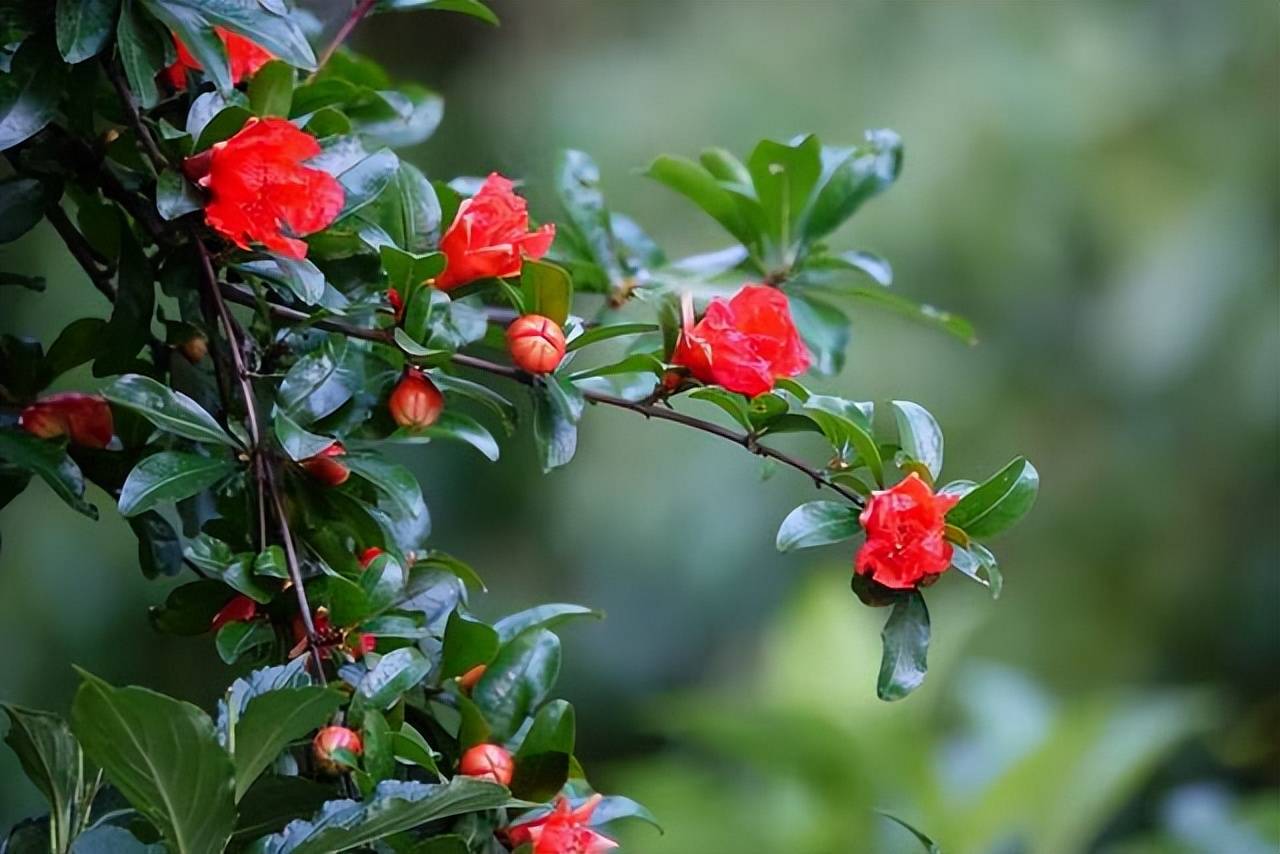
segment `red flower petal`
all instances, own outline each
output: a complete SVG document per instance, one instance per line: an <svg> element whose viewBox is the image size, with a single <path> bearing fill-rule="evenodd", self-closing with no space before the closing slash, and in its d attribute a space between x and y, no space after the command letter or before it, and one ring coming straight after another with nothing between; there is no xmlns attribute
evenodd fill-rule
<svg viewBox="0 0 1280 854"><path fill-rule="evenodd" d="M474 196L462 202L453 222L441 240L440 249L448 259L447 268L434 282L437 287L446 290L483 278L513 276L519 273L524 256L535 259L545 255L554 239L555 229L553 224L546 224L530 233L526 201L514 193L514 183L497 173L492 173Z"/></svg>
<svg viewBox="0 0 1280 854"><path fill-rule="evenodd" d="M93 448L105 448L110 442L114 433L113 419L109 405L101 396L72 392L66 392L50 395L25 408L21 413L19 419L20 426L29 433L41 438L54 438L66 435L72 444Z"/></svg>
<svg viewBox="0 0 1280 854"><path fill-rule="evenodd" d="M916 587L928 576L940 574L950 566L954 547L944 537L946 512L959 500L958 496L936 494L917 474L913 473L890 489L873 492L859 519L866 532L866 540L855 557L855 571L871 576L878 583L896 589L910 589Z"/></svg>

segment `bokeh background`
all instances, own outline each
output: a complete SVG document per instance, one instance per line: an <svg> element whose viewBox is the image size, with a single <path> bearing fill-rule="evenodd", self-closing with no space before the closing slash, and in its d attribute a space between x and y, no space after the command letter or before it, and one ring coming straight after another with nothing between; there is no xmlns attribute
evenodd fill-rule
<svg viewBox="0 0 1280 854"><path fill-rule="evenodd" d="M893 706L874 699L880 613L861 608L848 592L848 548L778 556L771 546L777 522L812 489L786 473L763 481L756 460L717 440L615 412L589 412L576 461L548 477L539 475L527 433L507 443L502 467L453 446L418 448L404 457L423 478L440 545L473 561L496 591L474 607L491 616L537 601L573 600L605 609L608 620L567 627L563 693L579 707L582 758L598 786L646 801L667 829L624 828L625 850L660 854L909 852L915 841L873 810L886 809L930 832L948 852L1275 852L1280 846L1280 287L1280 9L1272 2L832 2L499 0L502 28L443 14L382 16L360 29L354 45L447 97L445 125L411 156L433 178L498 171L524 177L536 213L554 219L549 182L555 151L573 145L597 157L612 206L639 220L673 256L726 245L714 223L637 171L661 151L690 155L713 143L745 154L757 139L814 131L832 145L856 142L867 127L892 127L904 136L907 163L899 184L863 209L833 242L886 255L902 292L968 316L981 331L977 347L863 308L845 372L815 385L853 398L912 398L931 408L946 429L950 477L986 476L1016 451L1033 458L1044 479L1036 512L998 543L1007 592L997 603L957 576L931 590L935 645L927 684ZM64 711L74 690L73 661L115 682L138 682L209 705L220 666L205 640L159 642L144 613L173 584L142 579L130 530L110 512L93 524L35 485L0 515L1 697ZM107 309L45 227L0 250L2 269L48 276L47 294L5 289L0 329L51 339L70 320ZM41 808L8 751L0 759L0 827Z"/></svg>

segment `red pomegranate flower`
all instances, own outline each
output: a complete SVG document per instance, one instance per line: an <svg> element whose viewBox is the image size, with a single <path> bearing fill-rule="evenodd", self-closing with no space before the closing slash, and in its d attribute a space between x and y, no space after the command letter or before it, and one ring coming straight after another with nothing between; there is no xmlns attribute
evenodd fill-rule
<svg viewBox="0 0 1280 854"><path fill-rule="evenodd" d="M887 587L898 589L913 589L928 577L944 572L950 565L953 549L944 537L945 515L959 500L958 496L936 494L915 472L890 489L874 491L860 517L867 538L857 553L855 563L856 571Z"/></svg>
<svg viewBox="0 0 1280 854"><path fill-rule="evenodd" d="M211 630L216 633L223 625L232 622L243 622L253 619L257 611L257 603L246 595L237 595L212 617Z"/></svg>
<svg viewBox="0 0 1280 854"><path fill-rule="evenodd" d="M236 83L253 74L275 56L249 39L217 26L215 30L224 43L228 56L232 82ZM168 67L162 72L170 85L178 92L187 89L187 70L202 71L203 67L182 42L174 35L174 42L177 49L177 61Z"/></svg>
<svg viewBox="0 0 1280 854"><path fill-rule="evenodd" d="M555 226L549 223L530 233L526 201L513 192L513 183L497 173L491 173L475 196L461 202L454 220L442 238L439 249L447 256L448 264L444 272L434 281L437 288L448 290L481 278L514 276L519 273L523 257L538 259L547 253L554 238Z"/></svg>
<svg viewBox="0 0 1280 854"><path fill-rule="evenodd" d="M23 409L19 418L19 425L29 433L43 439L67 436L72 444L101 449L110 443L114 431L112 414L109 406L101 396L72 392L65 392L50 395Z"/></svg>
<svg viewBox="0 0 1280 854"><path fill-rule="evenodd" d="M686 367L694 377L705 383L719 385L729 390L752 396L770 391L778 378L797 376L810 366L810 357L794 325L785 295L776 289L762 285L747 284L728 300L717 298L711 301L702 319L694 325L691 304L686 302L684 325L672 358L672 363Z"/></svg>
<svg viewBox="0 0 1280 854"><path fill-rule="evenodd" d="M306 257L307 245L297 238L322 230L336 218L345 202L342 185L330 174L301 164L322 151L318 141L282 118L250 118L241 130L224 142L217 143L207 152L188 159L184 167L188 176L210 192L205 208L206 223L245 250L254 242L299 261Z"/></svg>
<svg viewBox="0 0 1280 854"><path fill-rule="evenodd" d="M589 826L591 816L603 798L598 793L574 810L567 798L560 796L552 812L535 820L510 827L506 833L511 842L517 846L529 842L533 842L533 854L600 854L618 847L617 843L593 830Z"/></svg>
<svg viewBox="0 0 1280 854"><path fill-rule="evenodd" d="M345 448L341 443L335 441L328 448L313 456L300 461L299 465L313 477L328 486L338 486L345 482L350 476L350 469L337 459L345 454Z"/></svg>

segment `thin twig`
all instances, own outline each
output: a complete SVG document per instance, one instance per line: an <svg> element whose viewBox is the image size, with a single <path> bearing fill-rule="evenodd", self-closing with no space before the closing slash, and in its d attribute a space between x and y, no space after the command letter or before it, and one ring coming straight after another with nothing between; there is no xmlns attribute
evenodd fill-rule
<svg viewBox="0 0 1280 854"><path fill-rule="evenodd" d="M146 127L134 97L122 75L112 60L108 57L103 59L102 64L106 74L116 91L119 99L145 151L157 173L161 172L169 165L167 159Z"/></svg>
<svg viewBox="0 0 1280 854"><path fill-rule="evenodd" d="M753 434L733 431L712 422L647 402L638 402L600 392L587 390L582 393L588 402L624 409L655 419L676 423L711 434L732 442L759 456L771 459L803 473L819 487L832 490L857 506L862 507L865 500L857 492L834 481L821 471L786 453L759 443ZM279 318L304 323L355 338L394 345L393 335L385 330L357 327L327 318L312 320L306 313L267 301L266 309ZM453 354L452 363L532 386L538 382L537 378L514 367L463 354ZM223 285L221 291L227 299L248 306L258 306L259 302L252 294L231 285Z"/></svg>
<svg viewBox="0 0 1280 854"><path fill-rule="evenodd" d="M362 19L370 12L377 0L360 0L340 27L330 42L323 51L318 61L317 70L324 67L336 51L349 36Z"/></svg>
<svg viewBox="0 0 1280 854"><path fill-rule="evenodd" d="M95 288L114 304L117 291L113 283L114 271L105 266L105 262L76 228L59 205L53 204L46 211L46 218L57 232L72 255L88 276Z"/></svg>

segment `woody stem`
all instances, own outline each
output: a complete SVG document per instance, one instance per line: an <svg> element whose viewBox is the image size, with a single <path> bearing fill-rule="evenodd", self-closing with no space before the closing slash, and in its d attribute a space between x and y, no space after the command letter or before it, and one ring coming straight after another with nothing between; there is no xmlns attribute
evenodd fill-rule
<svg viewBox="0 0 1280 854"><path fill-rule="evenodd" d="M332 56L359 23L372 9L377 0L360 0L342 24L322 53L318 61L317 69L324 67Z"/></svg>
<svg viewBox="0 0 1280 854"><path fill-rule="evenodd" d="M648 402L638 402L600 392L583 391L584 398L591 403L610 406L634 412L649 418L677 423L730 441L761 457L771 459L803 473L819 488L829 489L859 507L864 505L864 498L855 491L833 480L823 472L786 453L759 443L755 434L736 432L709 421ZM328 319L313 320L306 313L267 301L265 307L272 314L281 319L309 323L313 326L356 338L395 346L392 334L384 330L359 327ZM514 367L500 364L476 357L459 353L452 356L453 363L532 386L540 382L539 378ZM224 284L220 290L227 299L248 306L260 306L255 296L237 287Z"/></svg>

